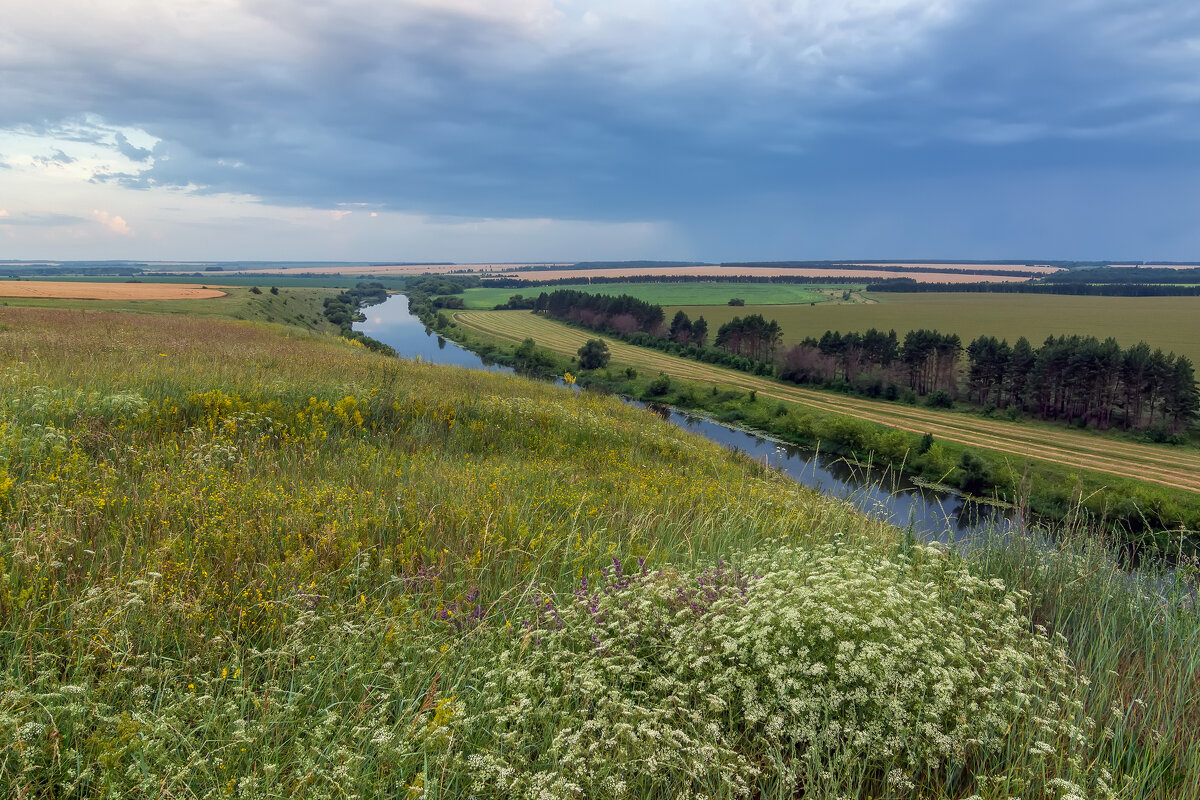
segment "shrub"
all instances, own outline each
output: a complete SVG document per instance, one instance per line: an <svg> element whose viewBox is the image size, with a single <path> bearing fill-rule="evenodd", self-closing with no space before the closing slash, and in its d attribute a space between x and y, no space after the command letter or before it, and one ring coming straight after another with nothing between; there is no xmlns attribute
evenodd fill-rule
<svg viewBox="0 0 1200 800"><path fill-rule="evenodd" d="M658 377L651 381L647 388L647 393L653 396L661 396L665 394L669 391L671 384L670 377L664 373L660 373Z"/></svg>
<svg viewBox="0 0 1200 800"><path fill-rule="evenodd" d="M990 484L990 469L986 461L969 451L964 451L959 462L959 487L969 493L979 493Z"/></svg>
<svg viewBox="0 0 1200 800"><path fill-rule="evenodd" d="M952 455L945 449L941 443L933 442L924 454L920 455L919 462L925 473L940 482L952 481L956 467Z"/></svg>
<svg viewBox="0 0 1200 800"><path fill-rule="evenodd" d="M939 389L929 394L925 400L925 405L931 408L939 408L948 409L953 407L953 398L944 390Z"/></svg>
<svg viewBox="0 0 1200 800"><path fill-rule="evenodd" d="M607 365L611 356L608 346L604 341L597 339L589 339L578 351L579 362L580 368L587 370L600 369Z"/></svg>
<svg viewBox="0 0 1200 800"><path fill-rule="evenodd" d="M739 570L719 565L691 575L671 568L627 576L617 560L600 587L583 586L571 597L542 596L524 627L497 634L497 645L466 683L477 689L459 696L465 710L458 724L477 797L677 796L834 796L818 790L831 784L906 796L919 785L963 788L1004 767L1010 747L1031 748L1034 767L1011 788L1033 797L1068 780L1083 781L1088 721L1079 712L1083 686L1058 646L1042 632L1031 632L1026 595L974 577L960 563L932 548L918 548L898 558L836 543L810 549L776 548L749 556Z"/></svg>

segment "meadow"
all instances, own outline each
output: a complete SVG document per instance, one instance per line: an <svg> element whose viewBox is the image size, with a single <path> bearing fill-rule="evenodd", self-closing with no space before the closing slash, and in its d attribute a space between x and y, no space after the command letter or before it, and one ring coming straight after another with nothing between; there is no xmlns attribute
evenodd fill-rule
<svg viewBox="0 0 1200 800"><path fill-rule="evenodd" d="M1175 798L1200 794L1200 613L1188 592L1193 567L1124 577L1105 548L1062 531L1055 547L1011 540L964 555L927 545L617 400L527 380L390 359L343 340L275 325L183 316L0 307L0 794L6 797L649 798Z"/></svg>
<svg viewBox="0 0 1200 800"><path fill-rule="evenodd" d="M959 335L965 344L982 334L1008 339L1010 344L1023 335L1036 345L1049 336L1085 335L1103 339L1112 335L1125 348L1142 340L1165 351L1185 355L1200 365L1200 297L1107 297L1058 295L949 293L911 294L874 293L868 296L878 303L845 305L791 306L755 309L769 319L776 319L783 329L785 345L810 337L819 338L827 330L862 332L872 327L886 331L894 328L901 337L910 329L928 328ZM726 321L747 312L736 308L675 303L664 309L669 320L681 306L692 318L703 314L713 331Z"/></svg>
<svg viewBox="0 0 1200 800"><path fill-rule="evenodd" d="M818 303L841 298L843 289L861 290L863 285L831 285L700 282L656 283L632 282L541 286L537 285L517 288L481 287L466 289L461 296L467 308L489 310L508 301L513 294L520 294L525 297L536 297L539 293L560 290L573 290L613 296L630 295L646 302L662 305L726 305L731 298L740 298L748 305Z"/></svg>

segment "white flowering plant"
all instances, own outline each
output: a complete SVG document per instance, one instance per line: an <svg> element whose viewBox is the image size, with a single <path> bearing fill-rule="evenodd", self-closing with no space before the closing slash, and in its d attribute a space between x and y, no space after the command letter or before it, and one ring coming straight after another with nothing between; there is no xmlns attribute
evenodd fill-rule
<svg viewBox="0 0 1200 800"><path fill-rule="evenodd" d="M534 614L473 673L474 693L464 693L463 752L478 797L757 797L850 791L885 796L969 795L978 788L981 797L1036 796L1110 796L1109 786L1086 770L1089 724L1078 709L1084 687L1059 644L1030 625L1024 594L972 576L961 564L930 547L892 555L835 543L817 548L774 548L699 572L639 569L627 575L616 562L599 587L582 586L566 603L548 595L536 601ZM1007 776L1002 787L989 784L991 767L1004 774L1008 751L1021 746L1040 769L1019 787Z"/></svg>

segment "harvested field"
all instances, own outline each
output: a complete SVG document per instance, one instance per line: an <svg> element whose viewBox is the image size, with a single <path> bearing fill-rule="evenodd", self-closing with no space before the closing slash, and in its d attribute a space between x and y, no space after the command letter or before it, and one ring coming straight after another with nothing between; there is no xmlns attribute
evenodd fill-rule
<svg viewBox="0 0 1200 800"><path fill-rule="evenodd" d="M881 267L935 269L941 271L974 270L1008 271L1019 272L1033 272L1041 274L1050 274L1062 271L1064 268L1045 265L984 264L972 264L968 263L960 264L908 262L843 262L848 266L868 266Z"/></svg>
<svg viewBox="0 0 1200 800"><path fill-rule="evenodd" d="M744 267L701 266L697 267L675 267L543 270L526 272L497 272L493 275L537 281L575 279L587 280L594 277L669 276L778 277L785 276L845 279L851 282L866 283L892 278L906 277L924 283L1024 282L1030 279L1020 275L979 275L950 270L942 272L910 272L899 269L895 270L858 269L843 267L818 268Z"/></svg>
<svg viewBox="0 0 1200 800"><path fill-rule="evenodd" d="M841 414L914 433L930 433L938 438L1021 458L1034 459L1200 493L1200 453L1127 442L1039 425L989 420L974 416L849 397L801 388L611 340L523 311L461 311L453 314L456 323L490 337L518 343L529 336L540 346L570 356L590 338L604 338L612 353L613 362L686 380L730 386L756 391L758 395L793 402L819 411Z"/></svg>
<svg viewBox="0 0 1200 800"><path fill-rule="evenodd" d="M25 298L117 300L157 300L208 299L225 296L226 291L194 284L126 283L95 283L56 281L0 281L0 297Z"/></svg>

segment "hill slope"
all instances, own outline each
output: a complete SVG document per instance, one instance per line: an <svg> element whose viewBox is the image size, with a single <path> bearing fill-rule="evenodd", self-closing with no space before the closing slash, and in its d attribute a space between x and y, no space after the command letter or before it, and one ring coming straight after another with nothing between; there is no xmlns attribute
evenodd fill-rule
<svg viewBox="0 0 1200 800"><path fill-rule="evenodd" d="M345 343L247 323L41 309L0 310L0 510L0 784L6 796L613 797L860 795L907 797L1115 796L1109 786L1176 787L1195 778L1187 707L1167 691L1129 725L1108 710L1117 695L1163 690L1159 671L1187 684L1195 669L1177 635L1195 619L1152 609L1141 624L1159 638L1141 670L1090 690L1084 678L1107 674L1130 643L1093 653L1063 594L1033 601L1015 581L984 580L1013 563L1002 558L973 565L903 540L897 532L614 400L517 379L387 359ZM1075 635L1070 650L1032 627L1033 617ZM1114 605L1136 609L1140 588L1121 583ZM1030 589L1062 562L1048 557L1046 569L1023 571ZM1153 714L1157 739L1141 730Z"/></svg>

